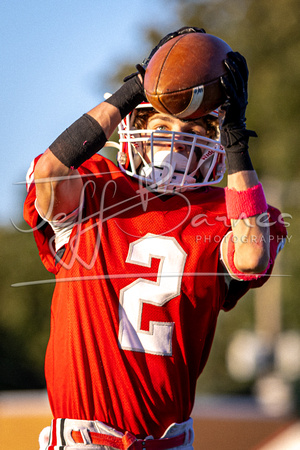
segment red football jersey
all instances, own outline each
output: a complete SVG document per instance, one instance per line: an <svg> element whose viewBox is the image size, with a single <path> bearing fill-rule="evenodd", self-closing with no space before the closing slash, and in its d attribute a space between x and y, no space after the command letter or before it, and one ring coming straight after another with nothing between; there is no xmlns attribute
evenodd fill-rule
<svg viewBox="0 0 300 450"><path fill-rule="evenodd" d="M51 332L46 355L45 369L48 393L54 417L99 420L119 430L127 430L142 438L149 434L159 438L170 424L187 420L192 412L197 379L205 366L211 346L219 311L231 309L237 301L256 282L236 282L240 288L231 294L222 275L219 251L220 242L229 229L224 199L224 189L213 187L171 195L154 194L143 188L133 178L125 176L109 161L96 154L78 169L83 176L84 209L80 213L61 261L55 265L52 232L49 225L41 225L34 207L35 189L30 190L25 203L24 217L33 228L40 255L46 267L55 274L57 280L51 309ZM275 224L272 228L274 234L284 234L284 227ZM275 245L271 256L275 259ZM272 215L279 214L272 208ZM266 281L265 276L257 285Z"/></svg>

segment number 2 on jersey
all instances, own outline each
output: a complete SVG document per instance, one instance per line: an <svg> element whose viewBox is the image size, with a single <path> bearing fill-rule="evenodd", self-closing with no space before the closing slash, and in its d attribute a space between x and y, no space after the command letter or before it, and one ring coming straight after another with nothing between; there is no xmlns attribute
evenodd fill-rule
<svg viewBox="0 0 300 450"><path fill-rule="evenodd" d="M119 343L121 348L128 350L167 356L172 356L172 338L174 323L170 322L150 321L149 326L149 331L145 331L141 329L141 322L143 310L143 303L148 303L160 307L164 305L180 293L183 272L187 255L178 243L174 237L158 236L148 233L146 236L130 244L126 262L145 267L151 267L151 262L152 258L158 258L160 261L157 276L157 281L151 281L146 279L140 278L128 285L120 291L119 320Z"/></svg>

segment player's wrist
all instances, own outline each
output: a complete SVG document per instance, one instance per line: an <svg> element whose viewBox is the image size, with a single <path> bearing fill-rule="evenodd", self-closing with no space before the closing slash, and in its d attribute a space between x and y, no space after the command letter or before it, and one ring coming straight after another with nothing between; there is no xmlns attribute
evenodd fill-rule
<svg viewBox="0 0 300 450"><path fill-rule="evenodd" d="M141 103L146 100L143 85L138 75L134 74L131 78L131 76L125 79L125 83L113 94L107 99L104 101L118 108L122 119L128 114L137 106Z"/></svg>
<svg viewBox="0 0 300 450"><path fill-rule="evenodd" d="M221 143L224 147L226 154L227 166L228 174L232 174L240 171L244 171L253 170L253 166L251 160L248 150L249 137L252 136L256 137L257 135L254 131L248 130L244 128L234 128L225 127L220 130Z"/></svg>
<svg viewBox="0 0 300 450"><path fill-rule="evenodd" d="M248 130L242 125L244 124L240 123L238 124L234 124L223 126L221 126L220 131L221 144L224 146L225 150L230 150L230 148L238 144L242 144L248 147L249 137L257 137L256 131Z"/></svg>
<svg viewBox="0 0 300 450"><path fill-rule="evenodd" d="M265 213L267 211L268 207L264 192L262 185L258 182L257 184L246 189L242 190L238 190L234 188L225 187L225 199L227 214L227 218L237 220L241 218L246 218L251 217Z"/></svg>
<svg viewBox="0 0 300 450"><path fill-rule="evenodd" d="M104 146L107 140L106 136L101 126L93 117L88 114L84 114L60 135L49 147L50 151L67 167L76 169Z"/></svg>

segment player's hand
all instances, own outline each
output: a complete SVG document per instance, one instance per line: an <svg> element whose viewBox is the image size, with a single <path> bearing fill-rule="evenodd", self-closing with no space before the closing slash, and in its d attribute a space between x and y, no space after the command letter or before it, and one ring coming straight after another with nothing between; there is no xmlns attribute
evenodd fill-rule
<svg viewBox="0 0 300 450"><path fill-rule="evenodd" d="M246 129L246 119L245 115L248 102L248 91L247 89L249 73L246 60L239 52L230 52L227 59L223 61L227 70L227 74L221 78L221 83L226 95L227 100L221 108L224 118L221 126L223 127L229 128Z"/></svg>
<svg viewBox="0 0 300 450"><path fill-rule="evenodd" d="M187 27L188 26L180 28L176 31L172 32L168 34L160 40L158 44L152 50L147 58L145 58L141 64L137 64L136 67L138 71L130 75L123 80L125 81L134 76L138 74L139 73L144 79L145 72L150 60L160 47L162 47L165 43L174 38L181 35L191 33L206 33L204 29L203 28L191 27Z"/></svg>

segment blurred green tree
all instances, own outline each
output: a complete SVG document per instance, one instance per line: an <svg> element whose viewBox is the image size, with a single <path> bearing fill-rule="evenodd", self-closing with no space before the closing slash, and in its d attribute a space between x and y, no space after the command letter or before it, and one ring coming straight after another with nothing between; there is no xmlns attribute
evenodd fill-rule
<svg viewBox="0 0 300 450"><path fill-rule="evenodd" d="M2 261L2 269L0 273L0 306L1 310L0 321L0 357L1 367L5 369L0 371L0 390L41 388L45 386L44 375L44 359L50 326L50 306L53 288L53 284L31 285L15 288L11 286L16 283L23 283L46 279L51 280L51 276L41 263L35 244L32 232L26 233L14 229L2 228L0 232L0 241ZM28 229L24 223L22 227Z"/></svg>

